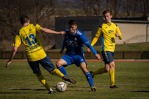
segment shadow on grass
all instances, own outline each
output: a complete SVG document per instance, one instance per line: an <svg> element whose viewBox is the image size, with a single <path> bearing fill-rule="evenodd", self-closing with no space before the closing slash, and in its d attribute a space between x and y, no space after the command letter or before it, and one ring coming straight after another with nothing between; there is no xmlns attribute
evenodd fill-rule
<svg viewBox="0 0 149 99"><path fill-rule="evenodd" d="M39 91L45 91L47 89L31 89L27 88L29 89L11 89L14 90L26 90Z"/></svg>
<svg viewBox="0 0 149 99"><path fill-rule="evenodd" d="M22 94L22 92L0 92L0 94ZM25 94L24 92L23 94ZM28 94L27 92L26 94Z"/></svg>
<svg viewBox="0 0 149 99"><path fill-rule="evenodd" d="M29 94L28 90L29 91L45 91L47 90L42 88L38 89L24 88L10 88L8 92L8 90L3 92L0 92L0 94ZM88 92L91 92L89 87L83 86L68 86L70 87L66 90L69 91L78 91L76 92L81 91L81 93L84 89L88 89ZM68 89L70 88L73 88L73 90ZM53 88L56 88L54 85ZM56 90L55 92L57 92ZM9 91L10 91L10 92L9 93ZM14 92L11 92L12 91Z"/></svg>
<svg viewBox="0 0 149 99"><path fill-rule="evenodd" d="M149 90L140 90L138 91L130 91L133 92L140 92L145 93L149 93Z"/></svg>
<svg viewBox="0 0 149 99"><path fill-rule="evenodd" d="M28 91L28 90L35 91L45 91L47 89L16 89L12 88L14 89L8 89L11 90L16 90L17 92L7 92L9 91L5 92L7 91L3 92L0 92L0 94L29 94L29 92L24 92L25 90ZM22 91L21 92L21 90L22 90ZM18 92L18 91L19 91L20 92Z"/></svg>

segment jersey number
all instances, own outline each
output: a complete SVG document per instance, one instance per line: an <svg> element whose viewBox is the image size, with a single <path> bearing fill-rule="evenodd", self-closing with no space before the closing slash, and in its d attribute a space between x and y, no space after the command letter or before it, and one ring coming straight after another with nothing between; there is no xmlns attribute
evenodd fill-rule
<svg viewBox="0 0 149 99"><path fill-rule="evenodd" d="M36 43L36 39L34 35L35 34L30 34L30 35L25 38L27 39L25 39L30 46L31 46L31 45Z"/></svg>

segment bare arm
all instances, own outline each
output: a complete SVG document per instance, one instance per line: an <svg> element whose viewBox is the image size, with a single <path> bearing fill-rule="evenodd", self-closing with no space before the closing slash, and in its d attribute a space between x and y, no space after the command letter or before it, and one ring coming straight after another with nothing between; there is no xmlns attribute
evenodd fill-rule
<svg viewBox="0 0 149 99"><path fill-rule="evenodd" d="M117 26L116 30L116 34L115 34L117 38L118 36L119 40L122 40L122 34L118 26Z"/></svg>
<svg viewBox="0 0 149 99"><path fill-rule="evenodd" d="M63 31L59 31L61 32L55 31L47 28L43 28L42 26L41 30L46 33L53 34L59 34L64 35L66 33Z"/></svg>
<svg viewBox="0 0 149 99"><path fill-rule="evenodd" d="M6 63L6 69L12 61L14 57L15 56L18 49L18 47L13 47L12 53L10 58Z"/></svg>
<svg viewBox="0 0 149 99"><path fill-rule="evenodd" d="M92 46L94 46L98 40L101 34L101 30L102 32L101 28L98 28L97 34L96 32L94 39L93 37L93 39L91 43ZM92 51L88 48L87 51L90 52Z"/></svg>

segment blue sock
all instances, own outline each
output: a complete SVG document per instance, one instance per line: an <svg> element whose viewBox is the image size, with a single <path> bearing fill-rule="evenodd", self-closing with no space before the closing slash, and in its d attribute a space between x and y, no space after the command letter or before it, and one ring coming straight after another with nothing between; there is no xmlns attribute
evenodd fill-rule
<svg viewBox="0 0 149 99"><path fill-rule="evenodd" d="M62 66L58 67L58 68L65 76L69 76L68 75L64 67Z"/></svg>
<svg viewBox="0 0 149 99"><path fill-rule="evenodd" d="M94 86L94 82L92 78L92 76L89 71L88 73L87 71L86 76L87 80L89 84L91 87Z"/></svg>

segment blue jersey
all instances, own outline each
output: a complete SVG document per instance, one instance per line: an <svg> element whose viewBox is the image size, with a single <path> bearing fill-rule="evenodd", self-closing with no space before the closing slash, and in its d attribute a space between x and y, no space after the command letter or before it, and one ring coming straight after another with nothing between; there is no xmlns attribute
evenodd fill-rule
<svg viewBox="0 0 149 99"><path fill-rule="evenodd" d="M96 50L93 48L86 37L82 31L81 33L78 29L73 35L69 33L69 32L68 28L65 32L66 32L63 43L63 45L62 49L66 48L66 55L81 55L81 57L84 53L83 48L84 43L88 48L90 48L94 55L97 54Z"/></svg>

